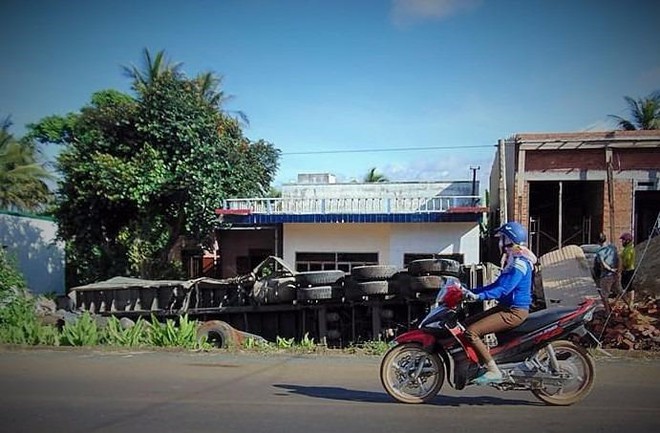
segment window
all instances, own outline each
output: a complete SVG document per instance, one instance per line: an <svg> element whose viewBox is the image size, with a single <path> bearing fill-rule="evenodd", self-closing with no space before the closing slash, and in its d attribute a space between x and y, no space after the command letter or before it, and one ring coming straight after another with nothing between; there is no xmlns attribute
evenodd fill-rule
<svg viewBox="0 0 660 433"><path fill-rule="evenodd" d="M351 272L352 268L359 266L370 265L378 265L378 253L350 253L334 252L330 253L310 252L297 252L295 266L298 272L326 270L333 270L338 269L347 273Z"/></svg>

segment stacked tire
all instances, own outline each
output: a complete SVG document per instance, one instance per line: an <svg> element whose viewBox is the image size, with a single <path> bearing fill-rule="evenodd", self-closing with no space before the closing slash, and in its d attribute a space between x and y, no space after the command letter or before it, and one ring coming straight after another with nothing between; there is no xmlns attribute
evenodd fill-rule
<svg viewBox="0 0 660 433"><path fill-rule="evenodd" d="M355 301L373 298L384 298L397 295L399 292L396 276L399 270L396 267L387 265L371 265L367 266L361 266L353 268L350 277L346 281L346 298L351 301Z"/></svg>
<svg viewBox="0 0 660 433"><path fill-rule="evenodd" d="M318 271L300 272L295 275L295 279L298 286L297 295L298 302L311 303L326 301L341 300L344 295L344 285L345 273L340 270L328 270L324 271Z"/></svg>
<svg viewBox="0 0 660 433"><path fill-rule="evenodd" d="M434 297L437 293L442 282L444 276L460 277L460 262L450 259L421 259L410 262L408 266L409 284L409 288L411 296L425 299Z"/></svg>
<svg viewBox="0 0 660 433"><path fill-rule="evenodd" d="M251 290L251 298L258 304L273 304L290 303L297 299L297 286L295 277L282 277L278 278L272 278L265 280L255 282Z"/></svg>

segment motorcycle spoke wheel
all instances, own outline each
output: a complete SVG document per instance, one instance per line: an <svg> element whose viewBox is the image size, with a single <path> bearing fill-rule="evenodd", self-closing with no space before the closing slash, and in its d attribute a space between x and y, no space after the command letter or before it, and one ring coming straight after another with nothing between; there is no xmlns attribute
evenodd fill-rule
<svg viewBox="0 0 660 433"><path fill-rule="evenodd" d="M595 375L595 367L594 362L590 355L583 348L568 341L557 341L551 343L557 358L561 374L566 377L565 382L561 385L543 385L542 388L532 390L532 393L540 400L549 405L562 406L571 405L585 398L590 392L593 387ZM550 370L548 353L544 351L539 357L541 362L548 365Z"/></svg>
<svg viewBox="0 0 660 433"><path fill-rule="evenodd" d="M445 376L444 365L438 356L425 350L417 344L403 344L390 349L382 360L380 374L382 383L388 394L398 401L405 403L426 403L435 397L443 385Z"/></svg>

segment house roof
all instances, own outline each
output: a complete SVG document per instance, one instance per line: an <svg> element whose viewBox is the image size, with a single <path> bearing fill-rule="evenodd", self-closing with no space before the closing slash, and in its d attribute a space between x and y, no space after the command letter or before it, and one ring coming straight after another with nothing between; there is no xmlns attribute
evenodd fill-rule
<svg viewBox="0 0 660 433"><path fill-rule="evenodd" d="M617 130L615 131L585 132L567 133L522 133L516 134L511 138L519 147L522 150L548 150L571 149L593 149L609 147L612 148L660 148L660 130L648 130L626 131Z"/></svg>

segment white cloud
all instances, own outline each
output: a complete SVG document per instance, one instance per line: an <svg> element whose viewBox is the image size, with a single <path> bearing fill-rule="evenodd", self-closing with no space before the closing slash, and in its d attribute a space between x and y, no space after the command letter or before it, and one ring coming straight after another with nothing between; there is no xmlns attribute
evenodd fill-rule
<svg viewBox="0 0 660 433"><path fill-rule="evenodd" d="M428 20L442 20L457 14L474 9L481 4L481 0L392 0L391 18L395 25L400 26L404 26L411 25L418 22Z"/></svg>
<svg viewBox="0 0 660 433"><path fill-rule="evenodd" d="M594 132L611 131L617 129L616 121L609 119L600 119L602 120L597 120L581 129L580 132Z"/></svg>

